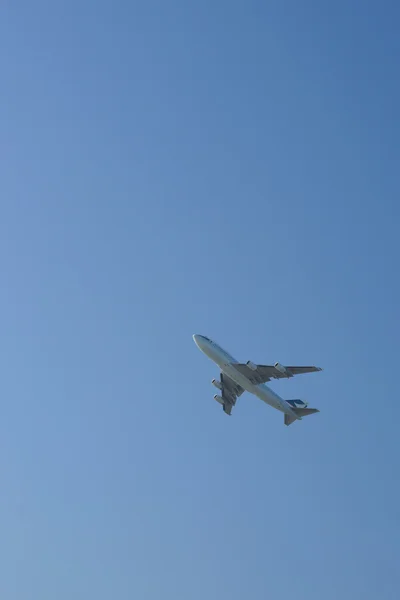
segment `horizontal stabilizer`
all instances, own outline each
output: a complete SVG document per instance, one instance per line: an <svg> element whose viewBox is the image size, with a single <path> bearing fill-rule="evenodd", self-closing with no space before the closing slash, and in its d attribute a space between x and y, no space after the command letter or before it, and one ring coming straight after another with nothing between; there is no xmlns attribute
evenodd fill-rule
<svg viewBox="0 0 400 600"><path fill-rule="evenodd" d="M294 409L293 407L292 412L296 415L301 418L319 412L319 410L314 408L298 408ZM284 421L285 425L289 426L291 424L296 420L295 416L294 416L286 414L284 416Z"/></svg>

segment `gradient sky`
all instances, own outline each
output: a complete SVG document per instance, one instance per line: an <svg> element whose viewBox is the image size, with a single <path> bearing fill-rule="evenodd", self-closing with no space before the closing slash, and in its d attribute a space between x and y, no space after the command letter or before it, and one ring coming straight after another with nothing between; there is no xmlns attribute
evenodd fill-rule
<svg viewBox="0 0 400 600"><path fill-rule="evenodd" d="M0 493L0 596L6 600L160 600L266 600L398 599L400 539L399 431L400 423L399 366L400 84L400 7L397 1L190 1L7 0L1 9L0 194L1 350ZM211 380L219 371L193 344L192 333L207 334L242 361L318 364L324 372L272 384L284 398L305 398L322 412L286 429L282 415L247 394L240 399L230 419L214 401Z"/></svg>

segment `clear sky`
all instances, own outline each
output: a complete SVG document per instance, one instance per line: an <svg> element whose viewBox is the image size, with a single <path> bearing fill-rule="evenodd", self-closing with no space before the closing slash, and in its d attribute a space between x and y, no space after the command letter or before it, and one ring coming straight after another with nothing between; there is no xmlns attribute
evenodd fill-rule
<svg viewBox="0 0 400 600"><path fill-rule="evenodd" d="M0 595L4 600L215 599L393 600L399 598L400 504L399 463L399 335L400 49L398 1L190 1L8 0L1 7L0 194L1 350L0 493ZM246 393L228 419L214 400L211 379L219 373L193 343L192 333L207 334L242 361L318 364L325 372L272 384L284 398L305 398L322 412L286 428L281 414Z"/></svg>

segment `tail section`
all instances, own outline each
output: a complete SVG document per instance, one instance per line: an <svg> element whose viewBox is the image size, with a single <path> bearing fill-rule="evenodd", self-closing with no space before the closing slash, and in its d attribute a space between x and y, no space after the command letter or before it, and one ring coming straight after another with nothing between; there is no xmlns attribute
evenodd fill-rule
<svg viewBox="0 0 400 600"><path fill-rule="evenodd" d="M293 408L291 407L292 412L295 413L296 416L301 418L319 412L319 410L314 408ZM287 427L288 426L293 423L296 419L296 417L288 414L284 414L284 423Z"/></svg>
<svg viewBox="0 0 400 600"><path fill-rule="evenodd" d="M295 409L298 408L306 408L308 405L309 404L305 401L298 399L293 399L289 400L286 400L286 401L290 406L290 407Z"/></svg>

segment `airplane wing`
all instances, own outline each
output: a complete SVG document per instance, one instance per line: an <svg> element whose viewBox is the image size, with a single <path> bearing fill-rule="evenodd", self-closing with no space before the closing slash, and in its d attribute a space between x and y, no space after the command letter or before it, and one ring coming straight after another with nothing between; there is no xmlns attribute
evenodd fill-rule
<svg viewBox="0 0 400 600"><path fill-rule="evenodd" d="M321 371L321 368L313 366L283 366L278 363L274 365L254 365L250 363L251 367L250 368L249 363L245 364L235 363L233 366L249 379L253 384L257 385L268 382L272 379L290 378L296 375Z"/></svg>
<svg viewBox="0 0 400 600"><path fill-rule="evenodd" d="M236 403L237 398L242 395L245 390L226 375L221 372L220 375L220 381L222 386L221 395L224 402L223 405L223 410L230 416L233 407Z"/></svg>

